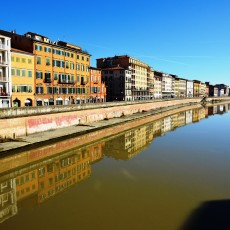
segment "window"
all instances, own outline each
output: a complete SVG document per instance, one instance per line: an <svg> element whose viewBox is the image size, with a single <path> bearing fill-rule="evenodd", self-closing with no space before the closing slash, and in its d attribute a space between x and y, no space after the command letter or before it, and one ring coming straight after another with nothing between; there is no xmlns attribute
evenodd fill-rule
<svg viewBox="0 0 230 230"><path fill-rule="evenodd" d="M37 56L37 64L41 64L41 57Z"/></svg>
<svg viewBox="0 0 230 230"><path fill-rule="evenodd" d="M82 61L84 61L84 56L82 56Z"/></svg>
<svg viewBox="0 0 230 230"><path fill-rule="evenodd" d="M22 63L26 63L26 59L24 58L22 58Z"/></svg>
<svg viewBox="0 0 230 230"><path fill-rule="evenodd" d="M74 63L72 62L70 62L70 69L72 69L73 71L74 67Z"/></svg>
<svg viewBox="0 0 230 230"><path fill-rule="evenodd" d="M54 73L54 80L58 80L58 73Z"/></svg>
<svg viewBox="0 0 230 230"><path fill-rule="evenodd" d="M69 62L67 60L65 63L65 67L68 68L69 68Z"/></svg>
<svg viewBox="0 0 230 230"><path fill-rule="evenodd" d="M47 94L52 94L53 92L53 88L48 86L47 89Z"/></svg>
<svg viewBox="0 0 230 230"><path fill-rule="evenodd" d="M28 70L28 77L32 77L32 70Z"/></svg>
<svg viewBox="0 0 230 230"><path fill-rule="evenodd" d="M40 45L35 45L35 50L42 51L42 46Z"/></svg>
<svg viewBox="0 0 230 230"><path fill-rule="evenodd" d="M77 59L80 59L80 57L81 56L77 55Z"/></svg>
<svg viewBox="0 0 230 230"><path fill-rule="evenodd" d="M16 62L20 62L20 58L18 57L16 57Z"/></svg>
<svg viewBox="0 0 230 230"><path fill-rule="evenodd" d="M36 74L36 79L42 79L43 77L43 73L41 71L37 71Z"/></svg>
<svg viewBox="0 0 230 230"><path fill-rule="evenodd" d="M87 63L89 61L89 57L87 57Z"/></svg>
<svg viewBox="0 0 230 230"><path fill-rule="evenodd" d="M15 58L14 60L14 56L11 56L11 61L14 62Z"/></svg>
<svg viewBox="0 0 230 230"><path fill-rule="evenodd" d="M46 66L50 66L50 58L48 57L46 57Z"/></svg>
<svg viewBox="0 0 230 230"><path fill-rule="evenodd" d="M76 63L76 70L80 70L80 64L78 63Z"/></svg>
<svg viewBox="0 0 230 230"><path fill-rule="evenodd" d="M32 64L32 59L28 59L28 64Z"/></svg>
<svg viewBox="0 0 230 230"><path fill-rule="evenodd" d="M42 86L36 86L36 94L43 94L44 91Z"/></svg>
<svg viewBox="0 0 230 230"><path fill-rule="evenodd" d="M16 86L14 84L12 87L12 92L16 92L15 89L16 91Z"/></svg>
<svg viewBox="0 0 230 230"><path fill-rule="evenodd" d="M22 77L25 77L26 75L26 70L24 68L22 71Z"/></svg>
<svg viewBox="0 0 230 230"><path fill-rule="evenodd" d="M14 76L15 76L15 69L12 68L11 71L11 75Z"/></svg>
<svg viewBox="0 0 230 230"><path fill-rule="evenodd" d="M71 54L71 58L74 58L74 54L72 52Z"/></svg>
<svg viewBox="0 0 230 230"><path fill-rule="evenodd" d="M16 69L16 75L19 76L20 76L20 71L21 73L20 69Z"/></svg>
<svg viewBox="0 0 230 230"><path fill-rule="evenodd" d="M58 94L58 86L54 86L53 90L54 94Z"/></svg>
<svg viewBox="0 0 230 230"><path fill-rule="evenodd" d="M51 48L49 47L45 47L44 50L46 52L51 53Z"/></svg>

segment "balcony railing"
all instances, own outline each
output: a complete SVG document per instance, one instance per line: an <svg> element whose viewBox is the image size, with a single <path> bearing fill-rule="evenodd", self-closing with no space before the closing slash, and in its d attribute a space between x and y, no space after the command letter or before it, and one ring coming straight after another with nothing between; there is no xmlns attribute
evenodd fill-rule
<svg viewBox="0 0 230 230"><path fill-rule="evenodd" d="M5 97L10 96L10 93L4 92L0 92L0 96L7 96Z"/></svg>
<svg viewBox="0 0 230 230"><path fill-rule="evenodd" d="M0 82L8 82L9 80L5 77L1 77L0 75Z"/></svg>
<svg viewBox="0 0 230 230"><path fill-rule="evenodd" d="M59 79L58 83L61 84L74 84L75 82L71 80L61 79Z"/></svg>
<svg viewBox="0 0 230 230"><path fill-rule="evenodd" d="M6 61L0 60L0 65L8 65L8 61Z"/></svg>
<svg viewBox="0 0 230 230"><path fill-rule="evenodd" d="M7 47L5 44L0 44L0 49L4 50L8 48Z"/></svg>

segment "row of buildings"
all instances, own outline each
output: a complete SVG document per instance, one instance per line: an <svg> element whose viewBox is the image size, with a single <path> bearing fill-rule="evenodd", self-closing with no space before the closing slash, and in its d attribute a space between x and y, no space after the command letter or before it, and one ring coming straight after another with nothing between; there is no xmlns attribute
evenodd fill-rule
<svg viewBox="0 0 230 230"><path fill-rule="evenodd" d="M18 206L23 202L29 199L35 204L39 204L49 200L75 185L89 178L93 174L91 165L95 164L105 156L113 158L117 160L128 160L139 154L154 141L155 138L165 135L168 132L182 126L196 122L213 115L226 113L230 108L229 104L217 106L196 108L198 109L184 111L126 131L107 141L103 140L86 147L79 148L73 148L68 140L38 149L33 149L27 152L26 158L29 162L20 160L26 165L22 165L18 168L11 170L12 165L3 167L7 173L5 175L1 170L0 187L0 223L18 214Z"/></svg>
<svg viewBox="0 0 230 230"><path fill-rule="evenodd" d="M54 42L45 36L30 32L23 35L19 35L14 31L9 32L0 29L0 107L46 106L53 105L65 105L87 103L111 101L117 100L122 101L149 100L159 98L218 96L229 96L229 87L223 84L211 85L208 82L204 83L198 80L188 80L175 75L157 71L147 64L139 60L127 55L102 58L97 59L97 67L92 67L90 63L91 55L80 47L66 42L60 41Z"/></svg>

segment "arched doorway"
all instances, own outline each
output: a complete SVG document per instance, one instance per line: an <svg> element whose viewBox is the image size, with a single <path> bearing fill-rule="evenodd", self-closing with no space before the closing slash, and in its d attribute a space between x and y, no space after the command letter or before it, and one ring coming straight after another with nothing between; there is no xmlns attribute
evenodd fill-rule
<svg viewBox="0 0 230 230"><path fill-rule="evenodd" d="M25 106L32 106L32 99L28 98L27 98L24 103L25 103Z"/></svg>
<svg viewBox="0 0 230 230"><path fill-rule="evenodd" d="M14 101L13 99L13 107L21 107L21 101L17 98L16 97Z"/></svg>

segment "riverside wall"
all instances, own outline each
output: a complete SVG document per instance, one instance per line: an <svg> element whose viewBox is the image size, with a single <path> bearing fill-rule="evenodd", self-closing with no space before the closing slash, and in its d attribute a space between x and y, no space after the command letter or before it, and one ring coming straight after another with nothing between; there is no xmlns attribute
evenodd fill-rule
<svg viewBox="0 0 230 230"><path fill-rule="evenodd" d="M114 118L129 115L140 112L154 110L165 107L174 106L188 105L201 102L202 98L188 98L184 99L163 100L155 101L127 102L118 102L94 104L90 104L67 106L39 107L30 107L16 108L0 109L0 138L15 138L32 134L34 133L57 129L82 124L87 124L106 119Z"/></svg>

